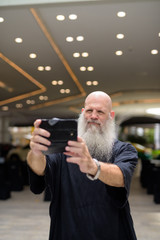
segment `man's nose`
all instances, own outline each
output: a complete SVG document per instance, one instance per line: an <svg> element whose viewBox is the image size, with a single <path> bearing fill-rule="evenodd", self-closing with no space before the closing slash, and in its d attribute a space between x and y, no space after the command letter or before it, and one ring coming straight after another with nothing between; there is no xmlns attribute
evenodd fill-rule
<svg viewBox="0 0 160 240"><path fill-rule="evenodd" d="M96 111L93 111L91 115L91 119L98 119L98 115Z"/></svg>

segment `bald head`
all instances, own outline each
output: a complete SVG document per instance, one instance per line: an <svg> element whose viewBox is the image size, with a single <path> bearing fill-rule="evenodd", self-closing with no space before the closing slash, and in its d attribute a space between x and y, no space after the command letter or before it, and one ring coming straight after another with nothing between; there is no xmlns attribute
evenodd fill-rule
<svg viewBox="0 0 160 240"><path fill-rule="evenodd" d="M109 95L102 91L95 91L91 93L86 97L85 103L85 107L90 101L96 102L98 101L103 102L104 106L105 104L109 112L112 110L112 101Z"/></svg>

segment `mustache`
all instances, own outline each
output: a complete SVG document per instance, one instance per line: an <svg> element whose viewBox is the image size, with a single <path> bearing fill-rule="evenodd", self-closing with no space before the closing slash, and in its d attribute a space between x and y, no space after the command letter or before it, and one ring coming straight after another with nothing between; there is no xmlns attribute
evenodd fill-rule
<svg viewBox="0 0 160 240"><path fill-rule="evenodd" d="M88 119L87 124L90 123L95 123L101 126L101 123L97 120L89 120Z"/></svg>

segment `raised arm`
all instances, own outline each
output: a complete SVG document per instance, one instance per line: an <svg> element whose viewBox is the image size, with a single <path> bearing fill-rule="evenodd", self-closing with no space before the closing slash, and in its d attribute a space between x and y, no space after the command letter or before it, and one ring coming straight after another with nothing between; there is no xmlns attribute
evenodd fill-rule
<svg viewBox="0 0 160 240"><path fill-rule="evenodd" d="M80 170L85 173L90 175L95 176L97 171L97 166L94 161L90 154L86 145L82 138L78 138L77 142L70 141L68 142L68 146L66 147L66 151L64 154L67 156L71 156L66 160L69 162L75 163L79 165ZM124 187L124 179L123 174L121 170L117 165L110 163L108 163L100 162L100 166L101 168L99 178L101 181L108 185L116 187Z"/></svg>
<svg viewBox="0 0 160 240"><path fill-rule="evenodd" d="M30 143L30 147L31 149L27 157L27 163L32 170L38 175L43 176L46 165L46 158L42 151L46 151L48 148L46 147L49 146L51 143L44 137L49 137L50 133L47 131L39 127L41 120L39 119L34 122L34 129ZM45 144L46 146L44 146Z"/></svg>

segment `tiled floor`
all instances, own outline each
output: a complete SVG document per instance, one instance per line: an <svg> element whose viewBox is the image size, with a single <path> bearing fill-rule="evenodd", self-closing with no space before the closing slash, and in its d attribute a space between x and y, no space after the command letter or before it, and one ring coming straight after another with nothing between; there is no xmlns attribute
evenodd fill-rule
<svg viewBox="0 0 160 240"><path fill-rule="evenodd" d="M48 240L49 223L49 217L48 212L49 202L43 202L43 195L33 195L27 186L23 191L19 192L12 192L12 197L9 199L4 201L0 200L0 240Z"/></svg>
<svg viewBox="0 0 160 240"><path fill-rule="evenodd" d="M12 197L9 199L4 201L0 200L0 240L48 240L49 222L49 216L48 214L49 202L43 202L43 195L34 195L30 192L27 186L23 191L19 192L12 192ZM142 189L139 183L139 177L135 176L132 184L130 196L129 200L130 200L131 209L136 231L138 240L160 240L160 204L154 204L152 195L147 195L145 189Z"/></svg>
<svg viewBox="0 0 160 240"><path fill-rule="evenodd" d="M159 240L160 238L160 204L155 204L153 200L153 195L149 195L146 193L146 189L142 189L139 183L139 178L134 178L133 181L130 195L129 199L130 203L132 216L134 221L135 228L138 240Z"/></svg>

